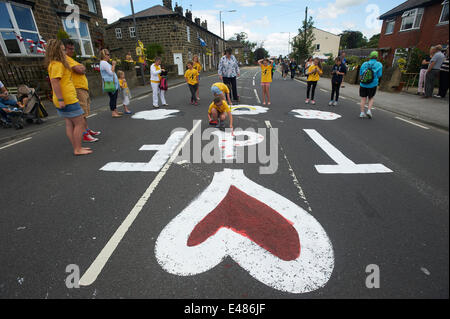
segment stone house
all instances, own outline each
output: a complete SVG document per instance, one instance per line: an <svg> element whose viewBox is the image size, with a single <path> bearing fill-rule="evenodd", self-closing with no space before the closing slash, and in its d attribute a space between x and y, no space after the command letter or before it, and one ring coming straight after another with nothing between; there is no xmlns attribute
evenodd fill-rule
<svg viewBox="0 0 450 319"><path fill-rule="evenodd" d="M29 66L42 64L44 54L42 50L43 44L40 40L47 41L55 37L60 29L64 29L77 44L77 51L84 57L91 57L103 46L104 38L104 29L106 22L102 15L100 0L16 0L8 1L0 0L0 63ZM67 5L76 5L79 9L79 29L70 20L71 11L66 12Z"/></svg>
<svg viewBox="0 0 450 319"><path fill-rule="evenodd" d="M232 49L232 53L236 58L241 65L248 65L252 63L253 61L249 60L251 59L251 49L246 46L241 42L237 40L230 40L226 42L226 47Z"/></svg>
<svg viewBox="0 0 450 319"><path fill-rule="evenodd" d="M395 64L397 59L403 54L401 49L405 49L418 48L423 51L428 52L430 47L434 45L440 44L444 46L448 45L449 35L449 0L408 0L396 7L380 16L379 19L383 21L379 44L379 48L388 64Z"/></svg>
<svg viewBox="0 0 450 319"><path fill-rule="evenodd" d="M183 75L187 63L194 55L198 55L205 71L216 69L224 49L225 41L221 38L208 30L207 21L201 21L198 17L193 20L192 13L188 9L183 16L183 8L177 4L173 10L171 0L164 0L162 5L157 5L135 14L137 31L135 29L132 15L124 17L106 27L106 45L110 50L113 56L124 59L127 53L131 52L133 59L137 62L136 50L138 37L145 47L150 44L158 44L162 46L164 51L161 57L166 68L179 75Z"/></svg>

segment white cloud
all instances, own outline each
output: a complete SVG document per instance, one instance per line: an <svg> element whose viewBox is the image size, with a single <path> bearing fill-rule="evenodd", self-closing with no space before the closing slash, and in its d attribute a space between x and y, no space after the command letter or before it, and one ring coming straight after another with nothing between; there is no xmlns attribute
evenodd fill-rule
<svg viewBox="0 0 450 319"><path fill-rule="evenodd" d="M368 1L366 0L335 0L335 2L328 3L327 7L325 8L319 8L317 18L320 19L335 19L339 16L347 12L348 8L360 5Z"/></svg>
<svg viewBox="0 0 450 319"><path fill-rule="evenodd" d="M120 18L125 16L126 15L122 12L113 7L109 6L102 6L103 17L107 19L108 24L110 24L120 19Z"/></svg>

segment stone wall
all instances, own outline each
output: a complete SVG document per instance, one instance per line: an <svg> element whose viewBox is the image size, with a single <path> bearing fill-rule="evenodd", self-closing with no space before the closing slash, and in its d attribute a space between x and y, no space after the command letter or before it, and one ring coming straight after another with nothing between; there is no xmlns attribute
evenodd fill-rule
<svg viewBox="0 0 450 319"><path fill-rule="evenodd" d="M102 79L99 72L89 72L87 75L89 86L90 96L92 97L96 97L101 96L105 94L102 89ZM130 70L132 71L124 71L127 82L130 89L134 88L139 85L135 70Z"/></svg>

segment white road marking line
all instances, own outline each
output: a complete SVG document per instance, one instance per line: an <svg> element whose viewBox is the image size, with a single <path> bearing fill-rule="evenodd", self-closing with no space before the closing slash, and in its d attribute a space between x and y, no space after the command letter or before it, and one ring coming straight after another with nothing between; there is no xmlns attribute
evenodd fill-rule
<svg viewBox="0 0 450 319"><path fill-rule="evenodd" d="M308 134L311 139L337 164L333 165L315 165L316 170L321 174L362 174L385 173L392 173L393 171L381 164L357 164L352 161L348 158L341 152L329 142L319 133L313 129L304 129L303 131Z"/></svg>
<svg viewBox="0 0 450 319"><path fill-rule="evenodd" d="M306 83L304 83L304 82L297 79L294 80L304 85L306 85Z"/></svg>
<svg viewBox="0 0 450 319"><path fill-rule="evenodd" d="M260 104L261 102L256 89L254 89L254 92L258 103Z"/></svg>
<svg viewBox="0 0 450 319"><path fill-rule="evenodd" d="M119 227L99 254L81 278L79 282L80 286L89 286L95 281L102 270L123 238L130 227L150 198L151 195L165 175L183 147L187 143L194 132L202 122L200 119L172 154L170 158L138 201L129 214Z"/></svg>
<svg viewBox="0 0 450 319"><path fill-rule="evenodd" d="M405 122L419 127L427 130L429 129L428 127L421 125L411 121L405 119L400 117L394 117L397 119Z"/></svg>
<svg viewBox="0 0 450 319"><path fill-rule="evenodd" d="M149 97L151 95L149 94L142 96L138 98L135 99L137 100L141 100Z"/></svg>
<svg viewBox="0 0 450 319"><path fill-rule="evenodd" d="M92 114L88 116L87 117L87 118L91 118L96 116L99 114L95 113L93 114Z"/></svg>
<svg viewBox="0 0 450 319"><path fill-rule="evenodd" d="M344 100L348 100L349 99L343 96L340 96L339 98Z"/></svg>
<svg viewBox="0 0 450 319"><path fill-rule="evenodd" d="M253 78L253 86L255 86L255 80Z"/></svg>
<svg viewBox="0 0 450 319"><path fill-rule="evenodd" d="M26 141L32 139L32 137L30 137L14 142L11 143L2 147L0 147L0 150L5 149L12 146Z"/></svg>
<svg viewBox="0 0 450 319"><path fill-rule="evenodd" d="M300 197L310 212L312 212L312 209L309 203L297 177L286 155L282 146L279 141L278 136L277 137L278 143L281 150L284 158L287 163L290 174L293 179L294 186L298 189L298 193ZM266 126L271 130L274 135L276 131L274 131L270 121L265 121Z"/></svg>
<svg viewBox="0 0 450 319"><path fill-rule="evenodd" d="M329 93L327 92L330 92L324 89L320 88L321 91Z"/></svg>

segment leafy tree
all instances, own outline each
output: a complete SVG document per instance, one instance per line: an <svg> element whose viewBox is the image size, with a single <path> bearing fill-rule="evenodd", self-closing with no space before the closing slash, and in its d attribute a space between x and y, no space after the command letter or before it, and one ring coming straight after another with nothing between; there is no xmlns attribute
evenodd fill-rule
<svg viewBox="0 0 450 319"><path fill-rule="evenodd" d="M365 46L367 48L378 48L379 38L380 40L380 34L375 34L377 35L372 36Z"/></svg>
<svg viewBox="0 0 450 319"><path fill-rule="evenodd" d="M60 40L66 39L70 39L70 35L62 28L60 28L57 33L57 39Z"/></svg>
<svg viewBox="0 0 450 319"><path fill-rule="evenodd" d="M233 37L229 38L228 41L238 41L248 48L252 51L256 48L257 44L256 42L252 42L248 40L248 34L245 32L241 32L239 33L235 33Z"/></svg>
<svg viewBox="0 0 450 319"><path fill-rule="evenodd" d="M407 72L412 73L418 73L423 61L427 55L427 53L423 51L418 48L415 48L410 51L410 55L408 61Z"/></svg>
<svg viewBox="0 0 450 319"><path fill-rule="evenodd" d="M341 48L344 49L363 48L361 47L367 46L366 45L368 41L366 37L359 31L355 31L347 30L340 34L341 38Z"/></svg>
<svg viewBox="0 0 450 319"><path fill-rule="evenodd" d="M160 44L156 43L152 43L148 45L145 47L147 58L151 59L149 60L154 60L157 56L161 56L164 52L164 49Z"/></svg>
<svg viewBox="0 0 450 319"><path fill-rule="evenodd" d="M310 56L311 56L314 50L313 43L315 41L315 37L313 32L314 26L314 22L311 16L308 21L303 21L302 26L299 30L299 35L294 38L291 44L292 46L292 55L298 62L306 60Z"/></svg>
<svg viewBox="0 0 450 319"><path fill-rule="evenodd" d="M269 52L262 46L258 48L257 48L254 53L255 60L257 61L261 59L268 58L269 56Z"/></svg>

